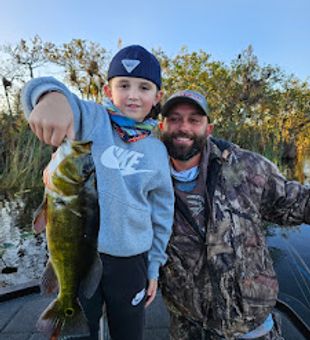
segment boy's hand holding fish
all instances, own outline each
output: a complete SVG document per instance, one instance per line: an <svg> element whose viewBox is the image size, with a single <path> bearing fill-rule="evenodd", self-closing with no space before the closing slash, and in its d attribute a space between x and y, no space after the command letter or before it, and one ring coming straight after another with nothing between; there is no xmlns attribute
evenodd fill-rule
<svg viewBox="0 0 310 340"><path fill-rule="evenodd" d="M40 99L38 103L34 108L29 119L29 123L32 130L43 143L55 146L59 146L67 135L70 140L74 139L74 134L73 113L66 97L62 94L58 92L51 92L43 95Z"/></svg>

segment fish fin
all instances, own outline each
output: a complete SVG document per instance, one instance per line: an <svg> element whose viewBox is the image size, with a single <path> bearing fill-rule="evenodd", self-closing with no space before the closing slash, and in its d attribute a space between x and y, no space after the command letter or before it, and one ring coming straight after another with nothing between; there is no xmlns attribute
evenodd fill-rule
<svg viewBox="0 0 310 340"><path fill-rule="evenodd" d="M61 304L58 299L54 299L50 304L43 312L39 318L36 324L37 329L41 332L44 333L50 337L58 333L59 333L60 329L61 328L64 321L64 314L61 309Z"/></svg>
<svg viewBox="0 0 310 340"><path fill-rule="evenodd" d="M103 270L102 266L102 262L98 253L97 253L91 266L89 270L86 275L81 282L80 287L81 292L82 292L87 299L90 299L94 294L100 282L102 275Z"/></svg>
<svg viewBox="0 0 310 340"><path fill-rule="evenodd" d="M78 299L77 300L75 305L74 303L74 310L75 310L73 315L65 317L65 319L60 332L59 338L61 339L65 339L73 337L86 337L90 336L90 332L87 319L82 308L80 303Z"/></svg>
<svg viewBox="0 0 310 340"><path fill-rule="evenodd" d="M46 214L47 208L47 199L46 194L45 194L42 202L35 212L34 211L32 226L33 224L33 228L36 233L40 233L40 232L44 231L47 223L47 218Z"/></svg>
<svg viewBox="0 0 310 340"><path fill-rule="evenodd" d="M50 260L49 260L46 266L41 279L41 292L44 294L50 294L56 292L58 289L58 282L57 277L52 264Z"/></svg>

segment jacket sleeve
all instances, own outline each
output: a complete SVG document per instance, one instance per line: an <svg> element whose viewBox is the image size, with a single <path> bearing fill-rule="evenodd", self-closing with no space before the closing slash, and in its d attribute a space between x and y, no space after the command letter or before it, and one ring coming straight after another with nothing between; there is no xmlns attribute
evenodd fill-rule
<svg viewBox="0 0 310 340"><path fill-rule="evenodd" d="M174 210L174 194L168 161L168 158L163 165L161 161L161 171L158 177L160 183L150 194L150 198L152 209L151 214L153 229L153 240L151 248L148 254L149 265L148 266L148 279L157 279L159 275L159 267L165 264L166 260L167 260L166 249L172 230Z"/></svg>
<svg viewBox="0 0 310 340"><path fill-rule="evenodd" d="M289 181L282 175L274 164L270 163L270 168L268 169L269 175L266 180L262 195L262 199L261 212L264 220L282 225L295 225L305 223L310 224L310 186L303 185L295 181Z"/></svg>
<svg viewBox="0 0 310 340"><path fill-rule="evenodd" d="M32 110L42 95L49 92L58 92L63 94L67 99L73 112L74 118L74 127L76 139L83 139L87 140L96 124L96 115L97 111L102 110L96 102L86 101L80 99L65 86L64 84L52 77L40 77L28 81L22 90L21 99L22 105L26 119L28 119Z"/></svg>

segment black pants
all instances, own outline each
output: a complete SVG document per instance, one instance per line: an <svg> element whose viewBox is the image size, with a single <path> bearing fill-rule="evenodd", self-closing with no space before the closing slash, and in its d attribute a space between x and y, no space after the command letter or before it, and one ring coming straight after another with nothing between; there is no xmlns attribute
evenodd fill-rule
<svg viewBox="0 0 310 340"><path fill-rule="evenodd" d="M110 334L113 340L142 340L145 318L145 309L144 304L146 296L147 278L147 253L129 257L116 257L105 254L100 254L103 265L103 275L99 286L95 294L91 299L87 299L81 294L80 300L87 318L88 318L91 332L91 336L86 338L78 338L85 339L98 340L99 322L102 315L103 304L106 304L107 315Z"/></svg>

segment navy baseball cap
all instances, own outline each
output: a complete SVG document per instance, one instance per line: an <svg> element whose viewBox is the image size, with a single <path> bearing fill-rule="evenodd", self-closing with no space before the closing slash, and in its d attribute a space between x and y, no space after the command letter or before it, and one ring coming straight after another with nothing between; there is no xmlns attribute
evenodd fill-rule
<svg viewBox="0 0 310 340"><path fill-rule="evenodd" d="M188 103L193 104L199 108L202 114L203 114L209 117L209 110L206 98L201 94L197 92L190 90L185 90L177 92L168 98L168 99L165 103L162 108L161 114L165 117L169 114L169 112L174 105L180 103Z"/></svg>
<svg viewBox="0 0 310 340"><path fill-rule="evenodd" d="M108 80L118 76L134 77L146 79L152 82L160 89L161 87L161 68L159 63L155 56L140 45L131 45L120 50L112 59L109 66L108 73Z"/></svg>

